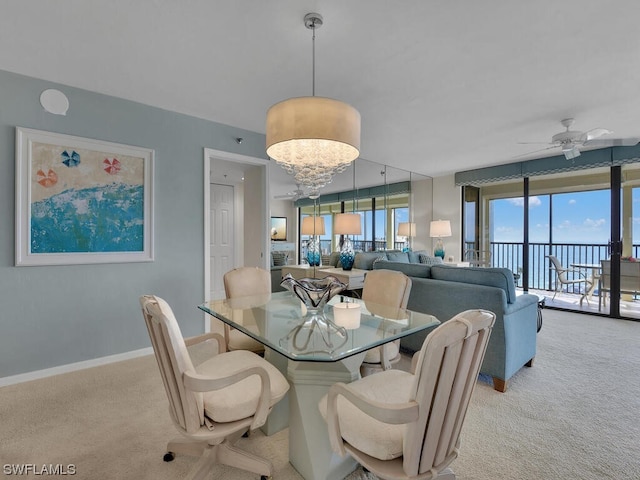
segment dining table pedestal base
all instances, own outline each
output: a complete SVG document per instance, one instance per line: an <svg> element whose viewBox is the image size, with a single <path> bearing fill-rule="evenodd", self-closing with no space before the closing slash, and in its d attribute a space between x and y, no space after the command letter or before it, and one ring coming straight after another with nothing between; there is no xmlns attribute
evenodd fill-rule
<svg viewBox="0 0 640 480"><path fill-rule="evenodd" d="M318 406L320 400L335 382L349 383L360 378L359 370L364 358L365 353L361 353L337 362L289 362L287 374L291 386L289 393L289 461L305 480L341 480L357 468L357 462L349 455L342 457L332 451L329 440L327 426L320 413Z"/></svg>

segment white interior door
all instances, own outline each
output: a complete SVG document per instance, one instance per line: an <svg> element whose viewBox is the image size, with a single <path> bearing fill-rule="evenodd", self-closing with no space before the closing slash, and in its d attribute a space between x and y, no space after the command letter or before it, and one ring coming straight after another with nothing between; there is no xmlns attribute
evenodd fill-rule
<svg viewBox="0 0 640 480"><path fill-rule="evenodd" d="M225 297L223 278L224 273L234 268L235 249L234 224L234 187L230 185L212 184L210 186L210 243L209 248L211 284L210 299L219 299Z"/></svg>

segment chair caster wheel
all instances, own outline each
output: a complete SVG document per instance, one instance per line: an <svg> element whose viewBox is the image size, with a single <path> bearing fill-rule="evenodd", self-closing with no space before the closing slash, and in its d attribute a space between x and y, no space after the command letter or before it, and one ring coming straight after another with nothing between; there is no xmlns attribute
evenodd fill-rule
<svg viewBox="0 0 640 480"><path fill-rule="evenodd" d="M167 452L163 457L163 461L166 462L170 462L174 460L175 458L175 454L172 452Z"/></svg>

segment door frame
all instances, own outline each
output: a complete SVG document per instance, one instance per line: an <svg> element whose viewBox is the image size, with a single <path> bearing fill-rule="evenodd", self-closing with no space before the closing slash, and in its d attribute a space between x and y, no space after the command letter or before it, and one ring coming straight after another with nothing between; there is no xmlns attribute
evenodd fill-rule
<svg viewBox="0 0 640 480"><path fill-rule="evenodd" d="M261 246L262 267L269 270L269 263L270 241L267 228L270 214L269 170L270 165L268 160L204 147L203 162L204 202L203 206L204 214L203 250L204 254L204 274L203 285L205 302L210 300L210 254L209 250L210 238L210 188L211 162L215 159L251 165L261 167L261 179L264 190L263 208L258 210L262 212L261 223L261 230L264 234ZM210 318L209 314L204 314L203 319L205 333L210 332ZM237 261L238 254L234 254L234 262Z"/></svg>

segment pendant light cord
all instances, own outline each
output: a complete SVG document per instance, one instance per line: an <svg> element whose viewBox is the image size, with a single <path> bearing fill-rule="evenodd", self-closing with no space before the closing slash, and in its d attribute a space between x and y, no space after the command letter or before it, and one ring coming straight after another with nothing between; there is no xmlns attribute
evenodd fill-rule
<svg viewBox="0 0 640 480"><path fill-rule="evenodd" d="M312 30L312 96L316 97L315 96L315 33L316 27L315 20L314 20L311 28Z"/></svg>

